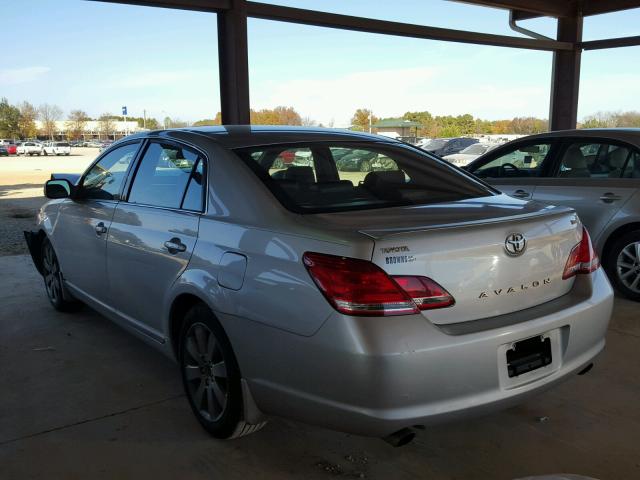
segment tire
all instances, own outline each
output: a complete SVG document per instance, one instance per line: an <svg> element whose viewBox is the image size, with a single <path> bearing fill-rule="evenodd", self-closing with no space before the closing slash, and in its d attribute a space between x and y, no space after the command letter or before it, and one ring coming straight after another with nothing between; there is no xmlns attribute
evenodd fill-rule
<svg viewBox="0 0 640 480"><path fill-rule="evenodd" d="M369 160L363 160L360 164L360 171L363 172L371 172L372 168L371 163Z"/></svg>
<svg viewBox="0 0 640 480"><path fill-rule="evenodd" d="M604 265L611 281L617 290L629 299L640 302L640 230L636 230L627 233L616 239L605 254L605 258Z"/></svg>
<svg viewBox="0 0 640 480"><path fill-rule="evenodd" d="M42 272L45 285L45 289L49 300L53 307L58 311L69 312L77 310L79 302L75 301L66 290L64 285L63 276L59 265L58 260L52 245L48 238L45 238L42 243Z"/></svg>
<svg viewBox="0 0 640 480"><path fill-rule="evenodd" d="M214 437L220 439L230 439L256 432L264 426L266 422L255 425L248 424L243 419L243 403L240 371L230 343L222 327L208 307L200 303L189 310L185 316L180 337L179 350L179 363L185 391L193 412L201 425Z"/></svg>

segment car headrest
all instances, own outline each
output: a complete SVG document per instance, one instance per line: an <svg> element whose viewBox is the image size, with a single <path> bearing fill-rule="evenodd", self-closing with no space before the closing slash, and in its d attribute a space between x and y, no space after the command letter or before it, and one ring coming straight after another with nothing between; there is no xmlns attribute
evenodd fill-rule
<svg viewBox="0 0 640 480"><path fill-rule="evenodd" d="M612 169L622 169L624 166L629 153L627 149L620 147L610 153L608 157L609 165Z"/></svg>
<svg viewBox="0 0 640 480"><path fill-rule="evenodd" d="M587 169L587 165L586 160L579 147L575 145L572 145L565 154L563 161L563 165L571 169Z"/></svg>
<svg viewBox="0 0 640 480"><path fill-rule="evenodd" d="M291 166L285 171L284 176L284 180L293 180L300 183L315 183L315 177L313 168L309 166Z"/></svg>
<svg viewBox="0 0 640 480"><path fill-rule="evenodd" d="M375 189L385 184L401 184L405 183L405 176L403 171L399 170L392 171L385 171L371 172L366 175L363 182L365 187L369 187Z"/></svg>

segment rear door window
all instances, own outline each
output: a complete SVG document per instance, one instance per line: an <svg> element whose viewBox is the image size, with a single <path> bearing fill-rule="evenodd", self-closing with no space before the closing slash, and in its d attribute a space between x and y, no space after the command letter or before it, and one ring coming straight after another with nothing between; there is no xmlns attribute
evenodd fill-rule
<svg viewBox="0 0 640 480"><path fill-rule="evenodd" d="M188 149L176 145L157 142L150 142L139 164L129 193L128 202L153 206L179 209L182 205L187 186L200 159L198 154ZM188 199L193 202L193 194Z"/></svg>
<svg viewBox="0 0 640 480"><path fill-rule="evenodd" d="M401 145L377 144L372 142L355 144L338 142L334 144L326 143L301 146L269 146L235 150L241 159L258 175L281 203L290 210L302 213L315 213L436 203L492 195L492 191L480 183L454 169L445 162L437 160L413 148Z"/></svg>
<svg viewBox="0 0 640 480"><path fill-rule="evenodd" d="M634 151L630 155L626 165L622 174L622 178L640 178L640 153Z"/></svg>
<svg viewBox="0 0 640 480"><path fill-rule="evenodd" d="M556 174L557 178L620 178L630 174L626 169L635 153L633 149L625 145L599 141L574 141L567 144L560 161Z"/></svg>

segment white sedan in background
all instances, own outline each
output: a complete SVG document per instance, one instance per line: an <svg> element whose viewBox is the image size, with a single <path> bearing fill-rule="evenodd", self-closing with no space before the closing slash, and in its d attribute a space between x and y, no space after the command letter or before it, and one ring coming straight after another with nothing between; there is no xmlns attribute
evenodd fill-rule
<svg viewBox="0 0 640 480"><path fill-rule="evenodd" d="M69 156L71 152L71 148L69 142L46 142L43 147L43 153L46 155L64 155Z"/></svg>
<svg viewBox="0 0 640 480"><path fill-rule="evenodd" d="M41 143L33 141L25 141L18 145L16 151L17 155L30 155L28 156L36 155L40 156L43 152L43 147Z"/></svg>
<svg viewBox="0 0 640 480"><path fill-rule="evenodd" d="M477 158L502 144L498 143L475 143L462 150L458 153L444 156L443 159L459 167L463 167L467 165Z"/></svg>

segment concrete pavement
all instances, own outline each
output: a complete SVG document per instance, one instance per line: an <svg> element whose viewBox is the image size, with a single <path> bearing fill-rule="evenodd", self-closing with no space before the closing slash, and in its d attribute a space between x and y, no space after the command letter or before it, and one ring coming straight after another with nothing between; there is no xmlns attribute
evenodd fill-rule
<svg viewBox="0 0 640 480"><path fill-rule="evenodd" d="M27 256L0 256L0 479L9 480L26 478L59 479L127 478L234 479L319 479L335 477L383 479L506 479L554 473L574 473L605 480L640 479L640 317L638 304L617 298L606 351L589 375L573 378L563 385L523 405L501 413L461 423L440 426L421 432L412 444L395 450L378 439L357 437L274 418L260 433L225 443L211 439L196 422L183 395L177 367L155 351L87 308L73 314L56 313L48 304L41 281Z"/></svg>

